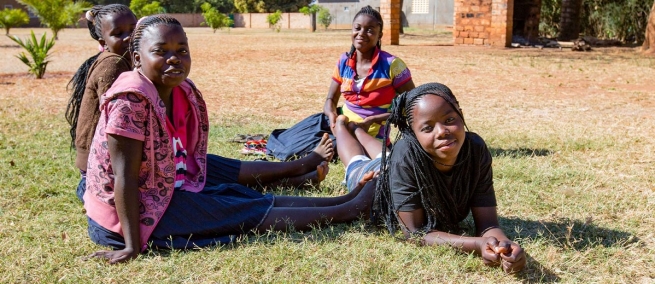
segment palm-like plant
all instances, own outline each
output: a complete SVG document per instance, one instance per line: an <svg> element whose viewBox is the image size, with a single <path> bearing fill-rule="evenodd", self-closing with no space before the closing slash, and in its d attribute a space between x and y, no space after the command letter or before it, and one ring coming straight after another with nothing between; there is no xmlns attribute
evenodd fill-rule
<svg viewBox="0 0 655 284"><path fill-rule="evenodd" d="M9 30L13 27L29 23L29 18L28 14L24 11L20 9L10 9L6 8L0 11L0 27L4 27L7 36L9 34Z"/></svg>
<svg viewBox="0 0 655 284"><path fill-rule="evenodd" d="M29 53L22 52L18 55L15 56L30 68L28 72L35 75L37 79L41 79L45 73L47 64L49 63L48 58L50 54L48 53L55 43L55 39L54 37L49 40L47 40L45 32L39 41L36 37L33 31L31 31L31 36L24 41L16 36L10 36L8 37L25 49ZM28 58L28 53L32 60L32 61Z"/></svg>

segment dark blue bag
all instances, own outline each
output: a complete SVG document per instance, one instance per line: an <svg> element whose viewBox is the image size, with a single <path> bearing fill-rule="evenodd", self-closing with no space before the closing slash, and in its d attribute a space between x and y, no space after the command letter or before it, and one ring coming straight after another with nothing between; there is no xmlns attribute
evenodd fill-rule
<svg viewBox="0 0 655 284"><path fill-rule="evenodd" d="M319 143L324 133L328 133L335 149L333 159L337 157L336 148L336 138L333 136L329 126L329 119L324 113L317 113L306 118L290 128L286 129L275 129L269 136L266 147L267 149L267 154L273 156L278 159L284 161L293 160L304 156L312 152Z"/></svg>

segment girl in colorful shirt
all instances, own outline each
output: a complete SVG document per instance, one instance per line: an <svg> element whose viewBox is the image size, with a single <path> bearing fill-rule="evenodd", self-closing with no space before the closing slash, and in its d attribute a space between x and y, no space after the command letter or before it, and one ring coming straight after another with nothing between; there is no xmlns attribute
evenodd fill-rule
<svg viewBox="0 0 655 284"><path fill-rule="evenodd" d="M136 70L122 73L110 89L100 99L101 115L91 147L87 176L88 182L83 198L89 224L89 236L97 243L110 246L117 250L95 252L92 256L108 259L111 264L136 258L147 247L188 248L228 243L237 236L251 231L286 230L290 227L301 230L329 222L351 222L370 210L375 188L358 189L346 195L332 198L320 198L265 195L239 184L212 185L212 176L207 174L207 140L209 130L207 108L199 91L187 77L190 71L191 60L186 35L178 20L164 15L154 15L140 21L130 39L130 52ZM323 161L315 170L327 173L327 162ZM325 134L322 142L331 147L331 142Z"/></svg>
<svg viewBox="0 0 655 284"><path fill-rule="evenodd" d="M324 113L329 117L332 128L338 115L337 104L341 94L346 100L341 112L351 121L357 124L375 138L382 140L385 132L384 124L389 115L390 105L396 94L411 90L414 86L410 71L401 59L381 50L381 42L383 22L380 13L369 5L361 9L355 16L353 22L351 51L343 54L339 60L333 72L332 80L324 107Z"/></svg>

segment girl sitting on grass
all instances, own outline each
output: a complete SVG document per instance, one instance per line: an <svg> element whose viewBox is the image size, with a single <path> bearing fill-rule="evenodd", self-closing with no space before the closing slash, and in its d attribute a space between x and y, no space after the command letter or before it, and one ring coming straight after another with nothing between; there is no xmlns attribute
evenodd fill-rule
<svg viewBox="0 0 655 284"><path fill-rule="evenodd" d="M237 236L251 231L264 232L268 230L306 229L329 222L347 222L360 218L360 212L370 212L375 188L354 191L346 195L332 198L320 198L265 195L239 184L213 184L206 170L207 140L209 130L207 108L199 91L187 77L191 66L190 50L185 32L178 21L166 15L154 15L141 20L131 37L129 50L136 70L122 73L113 85L100 99L101 115L91 147L84 204L88 218L90 239L99 244L114 247L113 251L98 251L90 256L108 259L111 264L132 259L148 248L189 248L228 243ZM327 162L323 161L316 169L319 175L327 174ZM325 134L322 143L332 147L331 142Z"/></svg>
<svg viewBox="0 0 655 284"><path fill-rule="evenodd" d="M324 113L329 119L332 128L338 115L337 104L342 95L346 102L341 109L343 114L348 117L350 121L357 123L372 136L381 141L385 133L384 124L389 115L389 108L396 94L411 90L414 86L410 71L401 59L381 50L381 44L383 21L379 12L370 6L365 6L355 15L352 25L352 43L350 51L342 54L334 70L324 107Z"/></svg>
<svg viewBox="0 0 655 284"><path fill-rule="evenodd" d="M102 5L95 6L86 13L87 23L91 37L99 42L102 51L86 60L80 67L69 83L72 93L66 112L66 118L71 126L70 133L76 153L75 165L81 171L81 179L77 189L77 194L80 199L86 187L87 162L92 139L100 116L99 99L111 86L121 73L132 70L131 57L128 53L129 37L138 21L127 6L119 4ZM320 143L310 155L294 161L281 163L244 161L208 154L207 158L208 174L213 177L211 181L217 183L236 183L259 188L264 187L318 185L325 177L327 171L320 173L315 169L332 154L335 149L325 143Z"/></svg>
<svg viewBox="0 0 655 284"><path fill-rule="evenodd" d="M73 90L66 111L66 118L71 126L70 133L73 145L76 151L76 159L75 164L84 176L87 170L87 162L92 139L100 114L99 107L99 99L111 86L121 73L132 69L128 53L129 37L137 22L136 17L127 6L119 4L112 4L104 6L95 6L86 13L87 24L91 37L99 42L102 51L87 59L79 68L67 86Z"/></svg>
<svg viewBox="0 0 655 284"><path fill-rule="evenodd" d="M343 116L337 117L335 129L339 154L347 163L347 182L351 187L357 180L370 178L381 166L374 204L374 215L381 219L393 236L399 226L406 238L418 237L423 245L448 245L465 252L473 252L481 256L484 263L488 265L502 264L504 270L511 273L522 269L526 262L525 252L519 245L509 240L499 227L491 166L491 155L483 139L475 133L466 131L466 125L459 104L449 88L439 83L429 83L396 97L388 123L398 127L399 133L393 148L389 154L382 143L367 136L363 130ZM458 223L464 220L471 211L476 229L477 237L462 236Z"/></svg>

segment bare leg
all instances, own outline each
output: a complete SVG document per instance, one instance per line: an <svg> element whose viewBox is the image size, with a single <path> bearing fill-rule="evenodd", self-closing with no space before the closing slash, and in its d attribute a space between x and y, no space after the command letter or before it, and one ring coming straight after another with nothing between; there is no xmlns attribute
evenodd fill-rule
<svg viewBox="0 0 655 284"><path fill-rule="evenodd" d="M262 223L257 229L260 233L268 230L285 231L291 227L297 230L302 230L309 229L313 226L329 223L341 223L353 221L360 217L369 215L371 208L375 191L375 182L368 182L361 190L357 192L356 196L350 200L340 204L332 206L316 207L282 207L274 206ZM334 198L325 198L329 200Z"/></svg>
<svg viewBox="0 0 655 284"><path fill-rule="evenodd" d="M320 184L326 177L329 172L329 166L328 162L324 161L318 165L314 171L299 176L287 178L277 179L279 180L260 186L277 187L318 187Z"/></svg>
<svg viewBox="0 0 655 284"><path fill-rule="evenodd" d="M326 133L322 138L319 144L312 153L300 159L289 162L250 162L246 161L242 162L238 178L238 183L252 187L257 186L266 186L272 183L285 179L289 179L289 182L298 187L308 181L297 178L302 177L307 174L316 171L316 168L324 161L330 161L334 153L334 148L332 142ZM315 177L315 175L310 175L309 178ZM317 177L314 179L321 179Z"/></svg>
<svg viewBox="0 0 655 284"><path fill-rule="evenodd" d="M370 158L374 158L379 155L382 151L383 143L367 133L364 129L351 122L352 123L348 123L348 127L353 134L362 146Z"/></svg>
<svg viewBox="0 0 655 284"><path fill-rule="evenodd" d="M289 196L276 196L275 200L274 207L324 207L333 206L345 203L355 198L366 184L375 177L375 172L367 172L358 183L358 186L348 193L344 195L336 197L311 197Z"/></svg>
<svg viewBox="0 0 655 284"><path fill-rule="evenodd" d="M341 160L346 167L349 164L352 158L358 155L367 155L361 144L354 135L348 127L349 121L347 117L343 115L339 115L335 121L334 133L337 139L337 151Z"/></svg>

